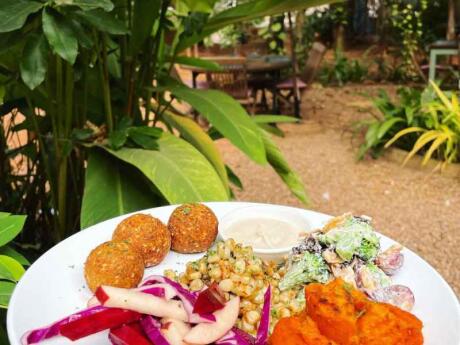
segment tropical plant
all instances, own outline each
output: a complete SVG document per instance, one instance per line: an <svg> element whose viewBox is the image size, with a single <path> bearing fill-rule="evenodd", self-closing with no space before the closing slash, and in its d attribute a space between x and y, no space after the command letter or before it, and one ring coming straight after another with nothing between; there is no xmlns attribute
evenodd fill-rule
<svg viewBox="0 0 460 345"><path fill-rule="evenodd" d="M362 158L369 151L374 158L380 155L384 149L394 145L409 152L402 164L406 163L416 154L423 155L422 165L426 164L432 158L436 158L441 162L439 166L443 169L448 163L460 162L460 110L458 97L454 92L450 95L440 90L435 83L431 82L431 86L426 88L423 92L415 89L405 88L398 89L399 103L392 102L385 92L381 91L379 97L374 99L374 104L383 116L373 120L357 123L358 128L367 127L364 140L358 152L358 158Z"/></svg>
<svg viewBox="0 0 460 345"><path fill-rule="evenodd" d="M327 0L253 0L215 14L210 14L215 1L121 0L52 0L46 1L18 0L0 0L0 99L1 128L9 128L0 142L7 155L2 157L2 172L6 172L7 191L15 195L17 202L9 205L9 210L21 209L23 200L30 201L27 213L32 215L21 238L22 242L42 243L46 247L61 240L79 229L120 214L167 203L229 199L231 194L229 170L210 136L201 127L182 112L181 103L187 103L209 122L212 129L222 135L258 164L271 164L291 189L305 203L307 197L299 178L290 168L273 142L236 101L219 91L190 89L174 76L174 63L196 65L206 68L219 68L215 64L182 55L185 50L219 29L243 21L323 4ZM14 147L5 139L5 135L21 136L26 139ZM8 168L10 162L21 160L25 163L15 172ZM8 203L8 195L2 191L0 203Z"/></svg>
<svg viewBox="0 0 460 345"><path fill-rule="evenodd" d="M407 87L401 87L397 91L399 102L392 101L385 90L379 90L378 96L372 99L374 107L379 111L379 115L373 119L360 121L355 125L356 129L366 128L363 142L360 146L358 153L358 159L362 159L368 151L375 159L381 154L386 143L398 132L402 129L418 124L421 107L422 92L416 89L412 89ZM416 138L415 134L406 138L398 143L398 147L405 149L409 149Z"/></svg>
<svg viewBox="0 0 460 345"><path fill-rule="evenodd" d="M320 81L325 85L331 84L335 84L341 86L347 83L352 82L359 82L364 80L368 74L367 66L363 66L358 60L350 60L344 55L342 51L336 49L333 62L331 65L327 65L321 69L319 76Z"/></svg>
<svg viewBox="0 0 460 345"><path fill-rule="evenodd" d="M439 165L442 168L451 163L458 162L460 158L460 109L458 96L454 93L450 97L445 93L432 81L430 82L437 96L437 99L431 100L423 104L423 122L421 126L414 126L403 129L394 135L392 139L385 144L386 148L390 146L400 138L412 133L416 133L419 135L412 148L404 160L403 164L407 163L413 156L423 150L424 154L422 165L424 165L434 156L443 162Z"/></svg>
<svg viewBox="0 0 460 345"><path fill-rule="evenodd" d="M13 248L9 243L16 237L23 227L26 217L27 216L13 215L4 212L0 212L0 309L0 318L1 322L0 329L0 343L5 344L9 343L4 325L6 318L6 310L12 293L17 283L24 273L25 271L24 266L30 265L27 259Z"/></svg>

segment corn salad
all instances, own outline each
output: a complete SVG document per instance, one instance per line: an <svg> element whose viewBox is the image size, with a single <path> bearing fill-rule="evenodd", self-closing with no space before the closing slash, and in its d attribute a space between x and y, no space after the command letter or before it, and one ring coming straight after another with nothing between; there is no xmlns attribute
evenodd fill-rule
<svg viewBox="0 0 460 345"><path fill-rule="evenodd" d="M196 261L187 263L185 272L178 274L171 270L167 270L163 273L169 278L177 281L187 288L193 291L198 291L216 281L228 300L231 293L240 297L241 301L239 318L236 326L251 334L255 335L259 322L266 289L269 283L272 288L271 315L271 330L280 318L287 317L301 312L304 308L303 291L301 287L281 292L278 288L279 281L285 275L285 266L279 266L272 262L265 262L254 255L251 247L238 244L230 238L224 242L218 242L215 248L208 250L205 256Z"/></svg>

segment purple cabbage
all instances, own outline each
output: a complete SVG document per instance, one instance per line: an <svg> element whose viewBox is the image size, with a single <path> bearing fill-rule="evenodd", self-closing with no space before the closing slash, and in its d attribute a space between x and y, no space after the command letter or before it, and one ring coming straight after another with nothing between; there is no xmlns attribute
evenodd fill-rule
<svg viewBox="0 0 460 345"><path fill-rule="evenodd" d="M254 345L255 341L254 337L240 329L236 327L234 327L221 338L214 343L217 345Z"/></svg>
<svg viewBox="0 0 460 345"><path fill-rule="evenodd" d="M100 305L96 305L73 314L62 319L48 326L30 331L26 333L22 336L21 341L22 345L35 344L58 335L60 327L72 321L86 317L94 314L108 308ZM155 286L146 286L139 290L145 293L159 297L165 297L165 289L161 287Z"/></svg>
<svg viewBox="0 0 460 345"><path fill-rule="evenodd" d="M178 283L171 280L169 278L157 275L149 276L142 285L143 286L150 284L159 283L163 283L168 285L175 289L177 296L182 302L185 309L188 315L190 323L210 323L216 321L215 316L211 314L201 314L193 313L193 307L196 302L198 294L196 294L184 288Z"/></svg>
<svg viewBox="0 0 460 345"><path fill-rule="evenodd" d="M161 327L161 323L157 320L151 316L147 316L143 318L142 318L140 322L140 324L144 332L152 343L156 345L170 345L170 344L160 331Z"/></svg>
<svg viewBox="0 0 460 345"><path fill-rule="evenodd" d="M165 298L165 289L161 287L155 286L146 286L138 290L141 292L152 295L157 297L164 298Z"/></svg>
<svg viewBox="0 0 460 345"><path fill-rule="evenodd" d="M265 345L268 339L270 322L270 315L271 293L271 286L269 285L264 295L264 304L262 308L261 317L259 325L255 342L255 345Z"/></svg>
<svg viewBox="0 0 460 345"><path fill-rule="evenodd" d="M53 337L59 335L60 327L73 321L92 315L108 308L99 305L80 311L51 324L51 325L41 328L30 331L24 334L21 339L21 344L23 345L36 344L40 342Z"/></svg>

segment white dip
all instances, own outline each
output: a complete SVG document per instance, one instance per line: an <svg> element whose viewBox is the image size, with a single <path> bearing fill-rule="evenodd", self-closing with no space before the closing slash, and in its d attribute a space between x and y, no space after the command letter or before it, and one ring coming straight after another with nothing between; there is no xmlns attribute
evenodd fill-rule
<svg viewBox="0 0 460 345"><path fill-rule="evenodd" d="M303 229L299 229L294 225L290 223L276 218L260 217L255 217L253 218L247 218L233 222L229 225L225 231L225 237L234 239L236 242L251 246L257 249L275 249L295 246L298 242Z"/></svg>

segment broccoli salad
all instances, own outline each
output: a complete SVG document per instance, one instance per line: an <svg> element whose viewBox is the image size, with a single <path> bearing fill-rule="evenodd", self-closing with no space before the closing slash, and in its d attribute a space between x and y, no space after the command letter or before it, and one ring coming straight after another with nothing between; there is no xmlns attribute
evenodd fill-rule
<svg viewBox="0 0 460 345"><path fill-rule="evenodd" d="M279 285L280 290L287 290L302 285L315 282L326 283L335 278L341 278L346 282L366 293L371 299L392 304L406 310L411 310L414 303L414 295L408 287L393 284L391 277L403 265L404 257L401 252L403 248L397 244L384 251L380 251L380 240L372 226L370 218L365 216L357 217L350 214L345 214L330 221L322 229L312 233L298 246L293 248L292 252L287 261L287 270Z"/></svg>

